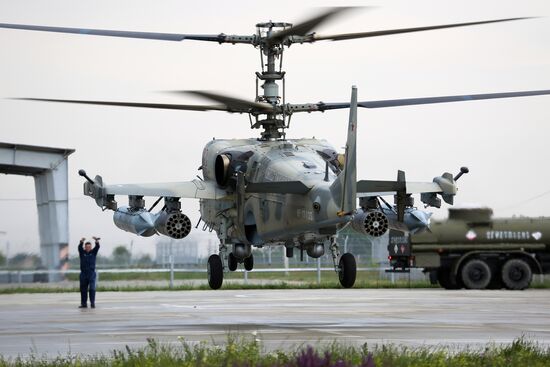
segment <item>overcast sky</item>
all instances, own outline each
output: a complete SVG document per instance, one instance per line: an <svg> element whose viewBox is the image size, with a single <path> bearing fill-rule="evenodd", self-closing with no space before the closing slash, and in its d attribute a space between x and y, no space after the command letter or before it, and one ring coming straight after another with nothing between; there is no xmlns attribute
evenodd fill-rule
<svg viewBox="0 0 550 367"><path fill-rule="evenodd" d="M258 137L259 130L250 131L247 116L214 112L186 112L24 102L5 99L12 97L33 97L194 103L200 100L161 93L168 90L217 90L252 99L254 95L254 72L260 69L258 51L248 45L222 45L192 41L172 42L87 36L0 29L0 141L77 149L69 158L70 238L72 245L81 237L102 236L108 253L114 244L133 242L137 252L152 252L157 238L139 238L114 227L111 212L101 212L92 200L82 196L82 180L75 172L84 167L90 175L101 174L107 183L182 181L196 177L204 144L212 138ZM284 55L287 74L287 100L294 103L348 101L352 84L358 86L359 100L369 100L543 89L550 89L550 3L546 1L374 1L370 2L286 1L265 2L249 1L51 1L0 0L0 22L90 28L198 34L254 34L256 23L269 20L295 22L317 12L316 7L336 5L374 5L374 9L353 12L345 18L317 29L320 35L538 15L538 19L356 40L292 46ZM359 111L358 177L368 179L394 179L398 168L406 171L408 180L428 181L447 170L455 174L461 165L469 166L472 172L461 180L457 204L480 204L493 207L497 216L522 215L534 216L549 215L550 194L528 201L550 190L548 162L550 157L550 96L533 97ZM14 251L38 251L37 209L33 200L7 201L3 199L34 199L33 178L1 175L0 180L0 229L8 233L0 236L0 252L10 240ZM321 114L294 115L288 138L313 137L328 139L339 150L344 144L348 111L334 111ZM185 200L183 208L195 223L199 216L197 201ZM445 217L447 209L435 210L435 217Z"/></svg>

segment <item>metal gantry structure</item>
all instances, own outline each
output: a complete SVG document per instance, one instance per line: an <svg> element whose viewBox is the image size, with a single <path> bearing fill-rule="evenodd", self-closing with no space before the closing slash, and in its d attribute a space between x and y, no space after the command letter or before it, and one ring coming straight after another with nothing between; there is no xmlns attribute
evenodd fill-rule
<svg viewBox="0 0 550 367"><path fill-rule="evenodd" d="M41 258L44 266L49 270L62 270L68 258L69 231L68 224L68 156L76 150L17 144L0 142L0 173L29 176L34 178L39 229L40 247ZM54 276L50 281L57 280Z"/></svg>

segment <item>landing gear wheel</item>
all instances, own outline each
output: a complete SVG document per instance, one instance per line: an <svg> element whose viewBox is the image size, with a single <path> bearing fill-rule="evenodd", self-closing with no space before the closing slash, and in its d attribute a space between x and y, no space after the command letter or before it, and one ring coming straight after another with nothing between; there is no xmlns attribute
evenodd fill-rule
<svg viewBox="0 0 550 367"><path fill-rule="evenodd" d="M502 281L507 289L514 290L522 290L528 288L531 282L532 278L532 272L531 268L527 262L521 259L511 259L506 262L502 268Z"/></svg>
<svg viewBox="0 0 550 367"><path fill-rule="evenodd" d="M250 255L250 256L244 259L244 266L245 270L250 271L252 271L254 266L254 260L253 255Z"/></svg>
<svg viewBox="0 0 550 367"><path fill-rule="evenodd" d="M213 289L218 289L222 286L223 280L223 266L222 261L219 255L214 254L209 257L207 265L208 279L209 286Z"/></svg>
<svg viewBox="0 0 550 367"><path fill-rule="evenodd" d="M230 271L234 271L237 269L238 265L238 261L234 254L231 251L228 256L228 267Z"/></svg>
<svg viewBox="0 0 550 367"><path fill-rule="evenodd" d="M350 288L354 285L356 278L356 261L354 256L350 253L346 253L341 256L339 263L339 280L341 285L345 288Z"/></svg>
<svg viewBox="0 0 550 367"><path fill-rule="evenodd" d="M463 267L461 271L461 277L464 284L467 289L486 289L490 282L492 277L492 273L490 268L488 264L484 261L480 259L472 259L467 262Z"/></svg>

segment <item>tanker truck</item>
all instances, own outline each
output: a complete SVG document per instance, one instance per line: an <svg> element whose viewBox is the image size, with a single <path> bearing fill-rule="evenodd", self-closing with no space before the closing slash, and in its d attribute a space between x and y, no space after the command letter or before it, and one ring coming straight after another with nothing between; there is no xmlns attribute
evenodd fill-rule
<svg viewBox="0 0 550 367"><path fill-rule="evenodd" d="M444 289L499 289L522 290L529 287L534 274L546 274L550 272L550 217L531 218L527 217L492 218L493 211L489 208L451 208L447 221L432 221L429 227L416 233L390 230L388 249L390 266L389 272L406 272L413 268L421 268L428 274L433 285L439 283Z"/></svg>

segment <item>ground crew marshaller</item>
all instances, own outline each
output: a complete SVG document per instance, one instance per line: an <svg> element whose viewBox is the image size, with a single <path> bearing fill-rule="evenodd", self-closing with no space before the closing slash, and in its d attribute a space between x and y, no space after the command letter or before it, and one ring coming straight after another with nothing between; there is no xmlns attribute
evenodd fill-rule
<svg viewBox="0 0 550 367"><path fill-rule="evenodd" d="M90 241L84 243L85 238L81 238L78 248L80 260L80 281L81 303L80 308L87 308L87 302L88 290L90 300L91 308L95 308L96 278L96 274L95 270L96 264L96 259L100 246L99 242L100 238L94 236L95 245L93 249Z"/></svg>

